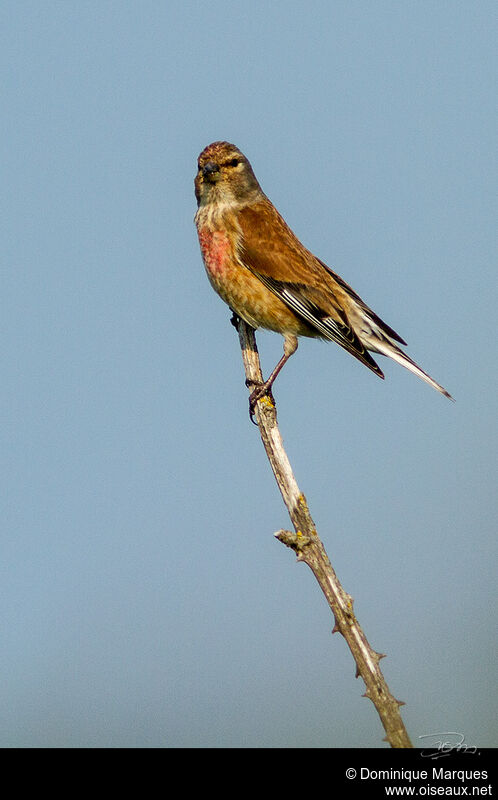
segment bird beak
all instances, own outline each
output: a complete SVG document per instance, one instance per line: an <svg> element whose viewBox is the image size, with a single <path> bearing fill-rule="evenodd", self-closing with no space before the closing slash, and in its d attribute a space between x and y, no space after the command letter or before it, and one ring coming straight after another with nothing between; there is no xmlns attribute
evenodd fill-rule
<svg viewBox="0 0 498 800"><path fill-rule="evenodd" d="M216 182L220 177L220 170L219 165L211 161L207 162L203 168L202 173L203 177L210 182Z"/></svg>

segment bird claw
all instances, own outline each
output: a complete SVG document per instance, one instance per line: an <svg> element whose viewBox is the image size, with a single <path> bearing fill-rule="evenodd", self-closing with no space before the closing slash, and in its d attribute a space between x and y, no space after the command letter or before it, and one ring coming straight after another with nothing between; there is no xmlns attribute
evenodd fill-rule
<svg viewBox="0 0 498 800"><path fill-rule="evenodd" d="M275 406L275 401L271 389L271 385L268 381L264 382L257 382L247 379L245 380L246 388L255 387L251 393L249 399L249 411L251 422L256 425L254 418L255 411L257 402L264 397L268 397L272 405Z"/></svg>

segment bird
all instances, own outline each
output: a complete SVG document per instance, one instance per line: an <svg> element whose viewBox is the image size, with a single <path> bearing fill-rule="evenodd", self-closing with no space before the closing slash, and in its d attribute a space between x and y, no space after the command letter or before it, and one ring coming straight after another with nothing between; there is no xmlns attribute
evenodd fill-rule
<svg viewBox="0 0 498 800"><path fill-rule="evenodd" d="M203 149L198 158L194 187L198 207L194 218L204 265L211 285L236 316L255 329L261 328L280 333L284 338L283 355L266 381L254 385L249 399L251 420L258 400L267 395L273 399L271 391L275 379L298 346L298 336L334 341L383 380L385 375L370 353L389 357L413 373L452 401L450 393L412 360L401 348L407 343L370 308L344 280L302 244L261 188L249 160L234 143L215 141Z"/></svg>

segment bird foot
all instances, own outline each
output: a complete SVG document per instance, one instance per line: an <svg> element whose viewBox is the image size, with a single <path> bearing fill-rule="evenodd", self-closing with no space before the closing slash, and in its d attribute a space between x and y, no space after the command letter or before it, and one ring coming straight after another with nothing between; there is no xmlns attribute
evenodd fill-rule
<svg viewBox="0 0 498 800"><path fill-rule="evenodd" d="M275 406L275 400L271 391L272 381L257 382L246 379L245 383L247 388L254 387L249 398L249 410L250 418L253 424L257 424L254 420L254 415L257 402L264 397L267 397L272 406Z"/></svg>

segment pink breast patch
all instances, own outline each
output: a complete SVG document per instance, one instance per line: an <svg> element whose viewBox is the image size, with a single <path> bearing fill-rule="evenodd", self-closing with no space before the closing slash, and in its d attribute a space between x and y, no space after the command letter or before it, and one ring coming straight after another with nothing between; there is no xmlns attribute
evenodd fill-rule
<svg viewBox="0 0 498 800"><path fill-rule="evenodd" d="M230 248L230 241L226 233L221 231L210 231L205 228L198 231L199 240L202 253L206 268L212 275L221 274L226 268L228 259L227 258Z"/></svg>

